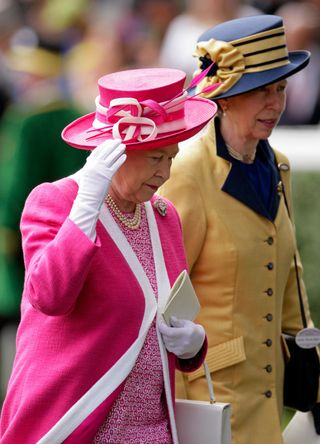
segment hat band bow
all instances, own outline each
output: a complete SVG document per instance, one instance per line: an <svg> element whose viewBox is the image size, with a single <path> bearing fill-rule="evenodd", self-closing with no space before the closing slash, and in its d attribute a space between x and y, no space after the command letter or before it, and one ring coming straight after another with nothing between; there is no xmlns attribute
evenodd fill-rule
<svg viewBox="0 0 320 444"><path fill-rule="evenodd" d="M96 134L86 137L89 139L108 134L113 138L119 138L126 142L137 142L154 140L159 133L165 133L182 129L185 127L184 114L184 104L187 93L185 92L177 97L164 103L159 103L151 99L140 102L134 98L119 98L111 100L108 108L100 104L100 95L96 99L96 113L95 118L92 124L92 128L86 132L95 132Z"/></svg>
<svg viewBox="0 0 320 444"><path fill-rule="evenodd" d="M200 90L214 83L220 82L219 87L207 93L202 94L203 97L212 98L226 92L234 86L241 78L243 74L265 71L289 64L288 51L285 36L284 27L279 27L270 30L255 34L229 42L212 39L198 42L194 55L198 58L199 70L194 73L197 75L206 67L205 65L214 61L216 65L216 70L210 72L198 85L197 90ZM208 63L204 63L205 59L208 59Z"/></svg>

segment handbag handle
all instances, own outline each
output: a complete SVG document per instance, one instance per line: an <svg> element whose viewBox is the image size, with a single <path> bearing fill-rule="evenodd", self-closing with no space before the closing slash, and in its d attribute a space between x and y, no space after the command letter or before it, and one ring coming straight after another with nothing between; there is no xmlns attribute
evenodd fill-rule
<svg viewBox="0 0 320 444"><path fill-rule="evenodd" d="M210 404L214 404L216 401L214 393L213 385L210 372L206 361L204 361L203 366L204 367L204 371L207 382L208 387Z"/></svg>
<svg viewBox="0 0 320 444"><path fill-rule="evenodd" d="M300 309L303 327L307 329L307 323L304 306L303 302L301 289L300 278L298 269L296 251L294 254L294 261L296 278L299 301ZM286 195L285 188L283 181L281 181L281 190L283 194L284 198L285 205L288 213L288 215L292 223L292 218L290 212L288 203ZM277 167L281 178L281 164L278 164Z"/></svg>

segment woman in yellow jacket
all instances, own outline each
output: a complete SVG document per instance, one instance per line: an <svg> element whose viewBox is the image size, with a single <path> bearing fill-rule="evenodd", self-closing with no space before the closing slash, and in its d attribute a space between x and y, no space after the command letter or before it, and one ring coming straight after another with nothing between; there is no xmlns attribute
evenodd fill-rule
<svg viewBox="0 0 320 444"><path fill-rule="evenodd" d="M281 417L283 406L283 382L285 351L282 332L297 333L302 327L293 258L296 248L294 228L285 204L283 190L291 206L290 169L287 157L271 148L267 140L284 110L287 78L307 65L310 55L307 51L288 52L281 17L262 15L234 20L218 25L204 33L199 39L196 50L200 71L214 63L201 84L202 88L218 82L217 88L206 96L218 102L219 114L208 128L207 133L192 142L193 146L182 144L179 155L174 160L170 179L162 188L161 193L173 201L181 216L185 243L192 281L202 306L198 321L205 327L209 341L207 360L213 379L217 400L232 403L233 444L282 444ZM208 399L206 382L202 370L184 376L178 395L194 399ZM312 326L304 284L302 290L307 317Z"/></svg>

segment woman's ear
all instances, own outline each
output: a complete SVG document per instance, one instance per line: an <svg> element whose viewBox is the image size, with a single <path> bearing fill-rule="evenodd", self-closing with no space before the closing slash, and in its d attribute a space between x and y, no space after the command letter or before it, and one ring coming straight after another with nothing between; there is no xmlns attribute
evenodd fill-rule
<svg viewBox="0 0 320 444"><path fill-rule="evenodd" d="M217 100L217 104L218 104L220 111L221 109L222 114L225 114L227 112L228 108L228 98L224 98L226 99L221 99Z"/></svg>

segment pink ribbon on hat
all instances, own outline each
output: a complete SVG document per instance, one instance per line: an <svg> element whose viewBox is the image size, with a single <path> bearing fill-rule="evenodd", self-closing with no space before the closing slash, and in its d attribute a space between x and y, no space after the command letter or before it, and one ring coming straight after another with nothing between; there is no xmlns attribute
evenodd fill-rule
<svg viewBox="0 0 320 444"><path fill-rule="evenodd" d="M184 103L186 99L185 94L181 94L180 96L162 104L150 99L140 102L134 98L123 98L113 99L110 103L109 108L102 106L99 101L100 97L96 97L96 112L95 119L89 132L94 131L98 133L86 138L89 139L94 138L108 133L114 138L120 138L125 142L154 140L159 132L162 133L179 130L185 128L184 117Z"/></svg>

